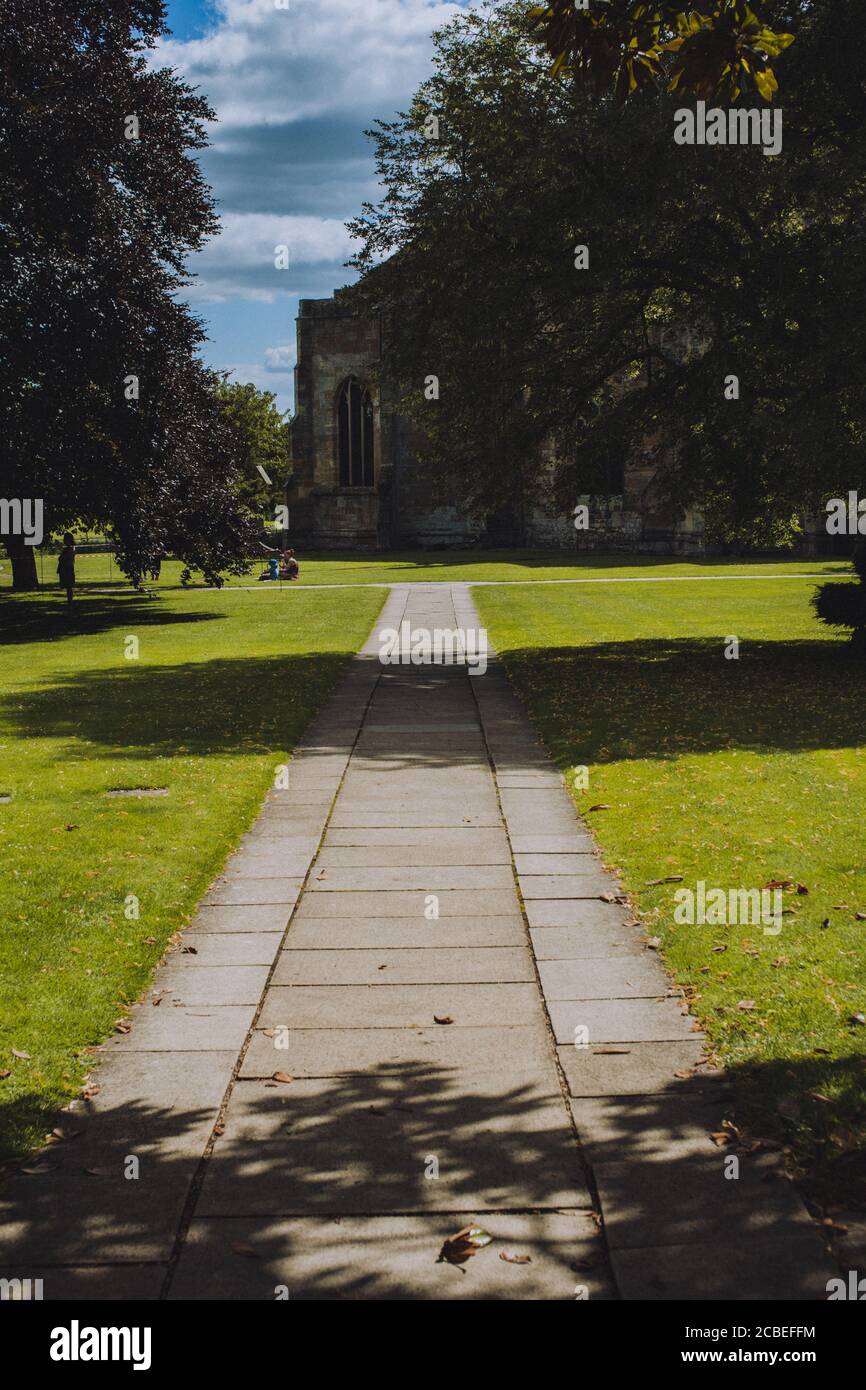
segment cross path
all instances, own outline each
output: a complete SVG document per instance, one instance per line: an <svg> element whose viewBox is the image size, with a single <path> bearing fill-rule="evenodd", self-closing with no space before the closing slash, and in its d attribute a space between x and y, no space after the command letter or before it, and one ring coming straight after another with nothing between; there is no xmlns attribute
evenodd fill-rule
<svg viewBox="0 0 866 1390"><path fill-rule="evenodd" d="M568 795L494 658L483 676L457 665L380 665L378 634L383 627L478 628L477 614L465 585L393 588L372 635L295 752L287 791L274 791L134 1017L131 1032L104 1045L97 1095L64 1116L60 1143L5 1188L0 1215L5 1232L0 1276L42 1279L45 1298L294 1299L820 1299L832 1274L810 1219L789 1183L766 1181L772 1157L740 1154L738 1178L712 1141L730 1101L725 1078L702 1067L702 1039L654 953L647 950ZM437 1258L445 1239L467 1225L483 1227L494 1239L460 1266Z"/></svg>

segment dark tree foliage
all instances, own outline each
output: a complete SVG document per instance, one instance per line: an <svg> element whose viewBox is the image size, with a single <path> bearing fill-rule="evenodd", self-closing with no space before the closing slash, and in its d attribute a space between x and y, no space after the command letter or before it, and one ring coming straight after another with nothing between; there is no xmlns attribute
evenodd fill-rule
<svg viewBox="0 0 866 1390"><path fill-rule="evenodd" d="M55 533L67 526L106 527L117 539L121 564L133 580L169 549L216 581L220 570L240 570L250 521L235 498L241 442L218 408L215 379L194 355L204 331L174 294L185 283L184 257L218 229L211 198L192 153L206 145L204 122L214 117L206 102L169 71L148 65L147 53L166 26L162 0L0 0L0 443L0 496L44 499L46 527ZM32 553L13 538L7 540L17 588L36 585Z"/></svg>
<svg viewBox="0 0 866 1390"><path fill-rule="evenodd" d="M584 83L554 79L521 2L458 18L437 36L434 70L406 115L373 131L385 196L350 225L362 241L355 304L384 311L392 369L403 386L402 405L426 433L429 470L457 484L468 509L519 503L539 484L544 449L556 443L556 492L563 507L585 492L606 491L636 444L655 441L667 462L658 482L662 500L704 508L713 535L728 542L771 543L792 532L796 517L866 482L866 335L861 308L866 292L866 171L864 165L866 98L858 58L862 16L859 0L824 6L793 2L762 5L777 30L798 36L778 63L783 86L784 152L772 159L756 146L681 146L672 139L679 97L644 91L622 106ZM439 400L426 400L423 382L432 373L440 378ZM574 268L577 245L589 247L589 269ZM739 376L740 399L725 399L725 381Z"/></svg>
<svg viewBox="0 0 866 1390"><path fill-rule="evenodd" d="M856 583L847 582L823 584L816 592L813 599L813 605L819 618L830 627L848 629L850 633L854 651L859 655L866 656L866 546L861 543L854 554L854 568L860 581Z"/></svg>
<svg viewBox="0 0 866 1390"><path fill-rule="evenodd" d="M529 15L552 60L551 72L589 80L599 92L612 91L620 103L639 90L657 89L726 102L754 93L772 101L778 88L773 62L794 40L794 35L772 27L758 11L767 12L769 7L758 0L700 0L611 0L552 0L546 4L534 5Z"/></svg>

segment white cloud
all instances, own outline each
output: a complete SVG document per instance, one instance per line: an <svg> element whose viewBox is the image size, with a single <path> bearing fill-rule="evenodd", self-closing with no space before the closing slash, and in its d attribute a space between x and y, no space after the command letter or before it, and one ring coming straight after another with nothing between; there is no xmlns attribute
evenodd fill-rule
<svg viewBox="0 0 866 1390"><path fill-rule="evenodd" d="M267 348L264 355L266 370L273 372L287 372L294 368L296 357L296 349L295 344L286 344Z"/></svg>
<svg viewBox="0 0 866 1390"><path fill-rule="evenodd" d="M287 9L277 9L273 0L217 0L221 24L202 39L163 42L155 52L155 61L178 68L192 84L201 87L217 111L221 125L280 124L326 112L349 111L380 112L387 117L429 72L430 34L465 6L446 0L291 0Z"/></svg>
<svg viewBox="0 0 866 1390"><path fill-rule="evenodd" d="M340 267L351 254L355 244L341 221L306 216L280 216L275 214L227 212L221 218L221 233L190 261L190 268L198 277L185 293L190 300L223 300L232 296L271 302L278 296L297 294L299 268L326 264ZM288 247L288 268L276 268L276 250ZM348 274L344 271L336 276L338 282L346 280Z"/></svg>

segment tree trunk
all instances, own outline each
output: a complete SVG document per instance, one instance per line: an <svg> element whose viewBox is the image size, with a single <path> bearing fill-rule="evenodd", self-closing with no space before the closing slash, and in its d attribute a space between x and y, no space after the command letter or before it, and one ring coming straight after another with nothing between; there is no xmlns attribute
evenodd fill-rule
<svg viewBox="0 0 866 1390"><path fill-rule="evenodd" d="M36 564L35 547L24 543L21 538L16 537L6 540L6 550L12 564L13 590L19 592L35 590L39 588L39 583Z"/></svg>

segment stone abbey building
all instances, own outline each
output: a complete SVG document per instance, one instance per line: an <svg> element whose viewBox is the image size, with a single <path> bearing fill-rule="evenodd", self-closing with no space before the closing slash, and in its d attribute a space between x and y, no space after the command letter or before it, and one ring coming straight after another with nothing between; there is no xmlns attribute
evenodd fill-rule
<svg viewBox="0 0 866 1390"><path fill-rule="evenodd" d="M590 505L591 529L576 531L572 516L539 505L527 507L514 535L497 534L486 521L465 516L456 505L436 501L416 462L418 440L409 421L398 413L381 359L381 325L378 318L354 316L338 293L331 299L301 300L297 326L297 364L295 370L295 415L291 425L293 471L288 494L292 540L313 549L376 549L509 544L540 548L630 550L693 554L705 550L701 516L693 512L678 516L664 510L655 495L655 482L662 459L662 448L647 440L624 462L622 494L603 498L574 498Z"/></svg>

